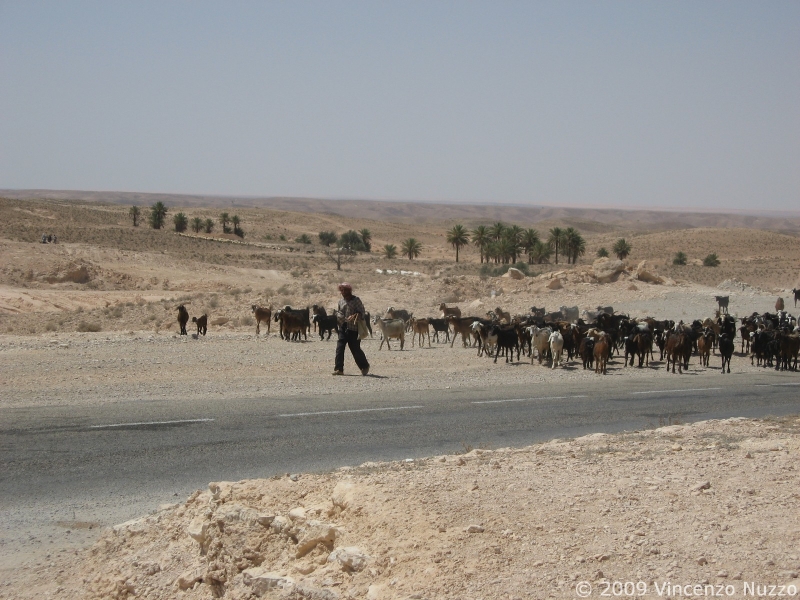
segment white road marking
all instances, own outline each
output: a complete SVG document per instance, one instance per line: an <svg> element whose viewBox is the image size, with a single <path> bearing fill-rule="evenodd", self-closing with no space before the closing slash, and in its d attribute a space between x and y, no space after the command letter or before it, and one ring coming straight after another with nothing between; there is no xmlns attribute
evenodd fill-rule
<svg viewBox="0 0 800 600"><path fill-rule="evenodd" d="M796 386L800 385L800 383L782 383L778 384L755 384L756 387L768 387L787 386Z"/></svg>
<svg viewBox="0 0 800 600"><path fill-rule="evenodd" d="M212 418L203 418L199 419L177 420L153 422L144 422L124 423L101 425L97 425L89 426L90 429L118 428L123 427L144 426L177 424L211 422L215 420Z"/></svg>
<svg viewBox="0 0 800 600"><path fill-rule="evenodd" d="M659 390L641 391L635 392L631 392L631 394L644 394L661 393L684 392L710 391L715 390L721 390L726 389L721 387L714 387L710 388L705 388L683 389Z"/></svg>
<svg viewBox="0 0 800 600"><path fill-rule="evenodd" d="M355 409L345 410L329 411L309 412L299 413L279 414L278 417L298 417L307 416L326 415L339 414L362 413L368 412L387 411L407 410L424 408L424 406L402 406L398 407L371 408L363 409Z"/></svg>
<svg viewBox="0 0 800 600"><path fill-rule="evenodd" d="M499 400L473 401L472 404L494 404L498 403L521 402L540 400L568 399L577 398L584 398L589 397L586 395L577 395L573 396L546 397L530 398L503 399Z"/></svg>

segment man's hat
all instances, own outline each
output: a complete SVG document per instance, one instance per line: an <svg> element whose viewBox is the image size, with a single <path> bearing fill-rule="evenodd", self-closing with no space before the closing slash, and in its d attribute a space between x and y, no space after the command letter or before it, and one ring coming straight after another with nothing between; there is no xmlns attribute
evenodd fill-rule
<svg viewBox="0 0 800 600"><path fill-rule="evenodd" d="M342 282L344 283L339 284L338 289L340 292L345 290L349 290L352 291L352 285L346 282Z"/></svg>

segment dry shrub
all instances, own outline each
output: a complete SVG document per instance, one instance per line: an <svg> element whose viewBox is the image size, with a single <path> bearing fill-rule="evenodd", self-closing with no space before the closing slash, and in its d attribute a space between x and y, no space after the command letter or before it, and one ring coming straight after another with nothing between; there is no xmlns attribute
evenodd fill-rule
<svg viewBox="0 0 800 600"><path fill-rule="evenodd" d="M101 324L94 322L80 321L77 327L77 332L98 332L102 330Z"/></svg>
<svg viewBox="0 0 800 600"><path fill-rule="evenodd" d="M78 268L68 271L65 275L60 278L60 282L70 282L80 284L87 284L91 279L90 273L84 265Z"/></svg>
<svg viewBox="0 0 800 600"><path fill-rule="evenodd" d="M255 324L255 321L253 317L249 315L245 315L247 316L242 317L239 319L239 323L244 326L251 326Z"/></svg>

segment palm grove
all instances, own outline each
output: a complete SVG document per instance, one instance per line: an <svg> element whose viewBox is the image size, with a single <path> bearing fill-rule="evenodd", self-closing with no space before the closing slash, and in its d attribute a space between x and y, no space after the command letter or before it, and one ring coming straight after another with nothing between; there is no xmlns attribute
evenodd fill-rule
<svg viewBox="0 0 800 600"><path fill-rule="evenodd" d="M195 217L190 220L184 212L179 212L173 216L173 223L175 231L180 233L184 232L190 227L196 233L203 231L208 234L212 233L216 223L212 218L205 218ZM147 217L150 226L154 229L161 229L165 226L168 210L164 203L160 201L153 204ZM226 211L219 215L219 221L225 234L233 233L242 239L245 235L241 225L241 219L236 215L230 216ZM141 209L137 206L131 206L128 213L134 227L138 227L143 215Z"/></svg>

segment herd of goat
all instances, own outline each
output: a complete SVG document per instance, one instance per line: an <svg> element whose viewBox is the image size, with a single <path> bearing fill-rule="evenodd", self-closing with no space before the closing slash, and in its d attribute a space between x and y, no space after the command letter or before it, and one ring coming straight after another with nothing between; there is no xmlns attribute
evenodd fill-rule
<svg viewBox="0 0 800 600"><path fill-rule="evenodd" d="M477 355L513 362L524 356L555 368L578 357L583 367L605 375L609 361L617 353L624 358L624 366L648 367L658 351L660 362L666 361L666 368L674 373L687 369L692 355L698 355L701 366L709 366L710 356L718 352L722 362L722 373L730 373L730 360L734 352L737 330L741 338L741 354L750 356L751 364L783 370L796 370L800 348L800 329L796 319L783 309L783 302L780 298L775 313L754 314L739 319L727 313L728 297L716 297L719 308L716 317L684 323L650 318L639 319L615 313L612 307L599 307L594 311L562 306L558 311L548 313L542 308L532 307L529 313L512 315L498 307L484 317L462 316L458 307L441 304L439 318L416 318L408 311L390 307L383 316L371 319L367 312L366 323L371 336L375 325L382 338L379 349L395 340L404 348L407 333L411 335L412 345L443 341L452 347L460 334L463 347L477 348ZM269 333L271 322L279 323L279 336L287 341L306 339L313 328L322 340L329 339L337 327L337 317L318 305L300 309L288 306L278 309L252 305L258 336L263 321ZM189 315L183 305L177 310L181 333L185 336ZM206 333L207 315L191 319L198 326L198 336Z"/></svg>

